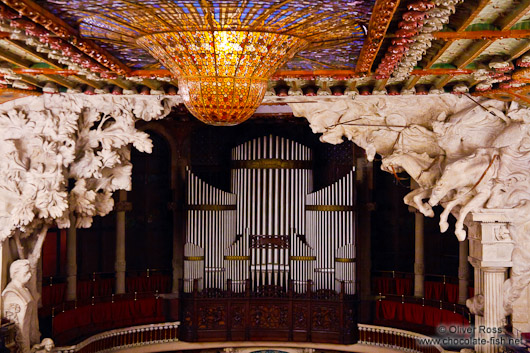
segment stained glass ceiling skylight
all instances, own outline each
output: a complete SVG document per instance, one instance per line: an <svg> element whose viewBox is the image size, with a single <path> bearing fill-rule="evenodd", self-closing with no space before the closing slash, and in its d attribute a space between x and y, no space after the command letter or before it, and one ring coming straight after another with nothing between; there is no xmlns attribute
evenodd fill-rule
<svg viewBox="0 0 530 353"><path fill-rule="evenodd" d="M354 68L363 42L364 35L362 25L368 25L374 0L361 1L357 0L293 0L289 1L267 0L228 1L224 0L205 1L201 0L149 1L73 0L41 0L37 2L74 26L80 28L86 36L93 38L102 46L132 68L152 67L158 61L129 39L147 28L149 31L170 26L178 22L193 28L199 25L208 25L207 15L226 29L235 29L241 26L270 28L275 31L306 33L314 38L311 46L296 55L296 59L287 63L284 68L293 70L302 69L307 70L329 68Z"/></svg>
<svg viewBox="0 0 530 353"><path fill-rule="evenodd" d="M299 64L306 61L323 66L332 66L321 59L332 60L341 67L348 67L350 56L333 57L341 47L351 50L360 46L364 35L363 26L365 11L361 11L362 2L320 0L244 1L187 0L181 1L159 0L75 0L54 3L62 10L66 11L78 21L80 31L83 36L126 48L142 48L155 58L177 78L180 92L185 104L192 114L205 123L217 125L233 125L248 119L261 103L267 88L267 82L274 73L300 52L313 53L312 58L302 57L296 59Z"/></svg>

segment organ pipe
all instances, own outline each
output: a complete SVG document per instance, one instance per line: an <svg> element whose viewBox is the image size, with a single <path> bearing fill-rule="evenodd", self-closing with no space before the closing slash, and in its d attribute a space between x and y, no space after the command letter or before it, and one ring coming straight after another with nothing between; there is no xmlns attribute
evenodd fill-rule
<svg viewBox="0 0 530 353"><path fill-rule="evenodd" d="M231 192L226 192L209 185L188 170L187 211L187 229L185 251L185 291L191 292L194 278L199 280L199 289L208 288L226 289L226 280L232 280L232 290L238 292L245 291L245 280L250 279L251 290L258 291L266 286L274 286L287 291L291 279L296 292L305 292L307 280L313 281L315 290L340 290L340 283L345 282L346 293L351 294L355 293L355 280L354 193L354 170L330 186L313 192L313 177L311 168L312 152L308 147L286 138L271 135L253 139L232 149Z"/></svg>

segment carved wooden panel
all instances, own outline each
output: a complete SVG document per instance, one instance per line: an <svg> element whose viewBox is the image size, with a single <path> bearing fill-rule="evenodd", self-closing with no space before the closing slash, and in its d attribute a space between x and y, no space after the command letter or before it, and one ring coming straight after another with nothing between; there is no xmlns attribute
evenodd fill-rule
<svg viewBox="0 0 530 353"><path fill-rule="evenodd" d="M294 329L307 329L308 314L307 307L306 305L300 304L296 304L294 305L293 306L293 325Z"/></svg>
<svg viewBox="0 0 530 353"><path fill-rule="evenodd" d="M253 235L250 237L251 243L251 248L265 248L284 249L289 249L290 240L289 236L283 235Z"/></svg>
<svg viewBox="0 0 530 353"><path fill-rule="evenodd" d="M193 316L192 314L193 310L192 306L187 306L183 308L183 313L181 322L181 326L184 327L191 327L193 324Z"/></svg>
<svg viewBox="0 0 530 353"><path fill-rule="evenodd" d="M250 321L251 327L255 328L278 329L288 329L288 306L272 305L262 305L252 306L250 310Z"/></svg>
<svg viewBox="0 0 530 353"><path fill-rule="evenodd" d="M244 305L233 305L231 309L231 325L232 329L235 329L244 328L245 326L244 322L245 318L245 313L246 313Z"/></svg>
<svg viewBox="0 0 530 353"><path fill-rule="evenodd" d="M198 319L198 329L215 329L222 328L226 326L226 319L225 317L226 313L225 306L208 306L199 308Z"/></svg>
<svg viewBox="0 0 530 353"><path fill-rule="evenodd" d="M334 331L339 329L339 313L337 308L322 306L317 306L313 308L312 319L312 328L315 330L324 330L328 331L330 330Z"/></svg>

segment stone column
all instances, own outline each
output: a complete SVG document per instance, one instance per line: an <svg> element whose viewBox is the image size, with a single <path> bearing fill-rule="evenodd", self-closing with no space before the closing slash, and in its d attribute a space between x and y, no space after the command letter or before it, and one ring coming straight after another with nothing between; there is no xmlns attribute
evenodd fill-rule
<svg viewBox="0 0 530 353"><path fill-rule="evenodd" d="M424 217L419 211L415 210L415 251L414 274L414 296L419 297L424 297Z"/></svg>
<svg viewBox="0 0 530 353"><path fill-rule="evenodd" d="M498 332L488 332L488 330L501 328L505 325L505 321L503 305L503 295L502 286L506 278L507 268L503 267L482 267L484 291L484 319L483 324L486 331L484 334L487 344L483 346L483 350L480 352L491 353L500 352L501 348L501 345L494 344Z"/></svg>
<svg viewBox="0 0 530 353"><path fill-rule="evenodd" d="M479 300L479 295L483 295L483 307L480 311L484 314L475 316L476 337L484 341L474 347L477 353L495 353L501 351L501 346L494 344L499 332L494 332L505 325L505 320L503 308L503 284L505 280L508 268L512 267L511 256L514 247L514 243L508 231L509 215L509 210L493 210L483 209L472 214L475 226L469 230L469 260L475 269L475 302ZM487 332L477 331L481 328Z"/></svg>
<svg viewBox="0 0 530 353"><path fill-rule="evenodd" d="M464 305L468 296L469 276L469 267L467 258L469 250L469 243L467 239L459 243L459 265L458 269L459 289L459 294L458 303Z"/></svg>
<svg viewBox="0 0 530 353"><path fill-rule="evenodd" d="M76 220L72 211L70 214L70 226L67 232L66 257L67 286L66 291L66 301L72 301L77 299L76 291L77 283L77 260L76 255L77 249L77 245Z"/></svg>
<svg viewBox="0 0 530 353"><path fill-rule="evenodd" d="M126 201L127 195L125 190L119 190L119 201L116 208L116 249L115 272L116 277L115 288L115 294L121 294L125 293L125 273L126 269L125 252L125 213L129 205Z"/></svg>

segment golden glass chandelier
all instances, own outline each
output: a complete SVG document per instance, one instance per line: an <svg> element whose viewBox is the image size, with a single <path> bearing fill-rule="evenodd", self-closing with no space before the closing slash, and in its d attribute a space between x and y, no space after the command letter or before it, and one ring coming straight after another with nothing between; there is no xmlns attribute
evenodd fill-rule
<svg viewBox="0 0 530 353"><path fill-rule="evenodd" d="M134 61L138 61L135 55L141 47L175 75L178 80L179 92L185 104L192 114L205 123L216 125L235 125L248 119L260 105L267 89L267 81L276 71L301 51L323 51L340 46L349 52L362 41L363 33L358 20L367 16L360 2L327 0L112 0L71 0L61 2L57 5L63 15L78 22L81 34L99 41ZM371 0L367 0L367 8L371 8ZM313 58L311 62L319 62Z"/></svg>
<svg viewBox="0 0 530 353"><path fill-rule="evenodd" d="M179 91L186 106L193 115L205 123L215 125L235 125L248 119L260 105L266 92L268 80L277 69L308 45L308 41L292 36L274 33L242 31L187 31L185 32L169 32L150 34L138 38L136 42L156 58L178 78Z"/></svg>

